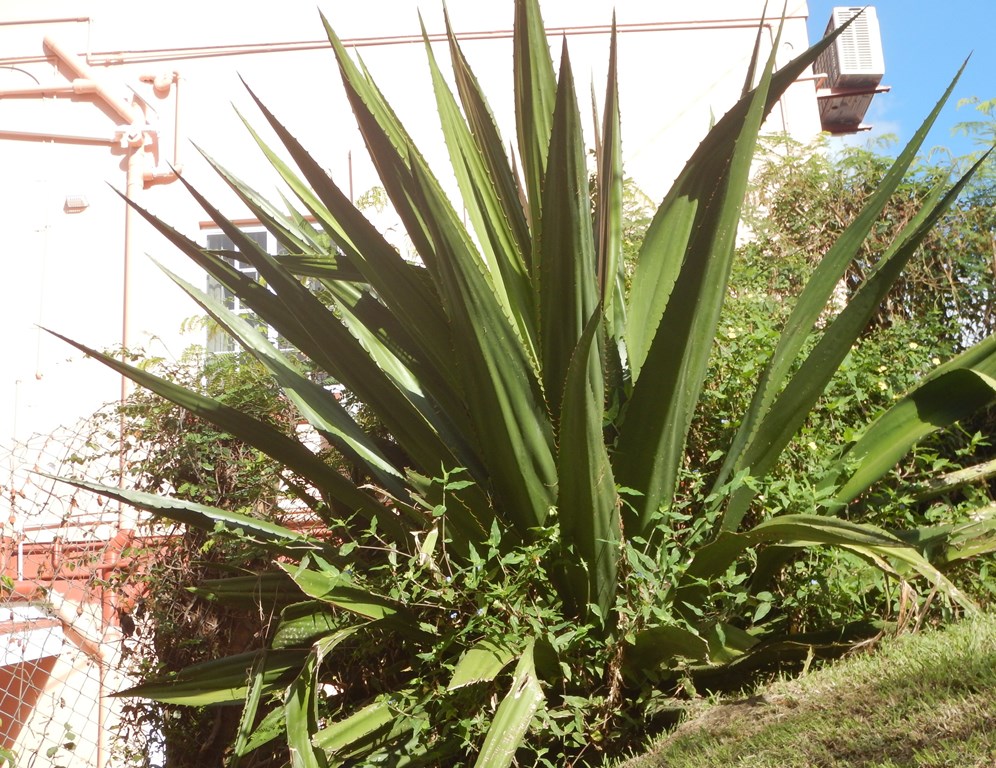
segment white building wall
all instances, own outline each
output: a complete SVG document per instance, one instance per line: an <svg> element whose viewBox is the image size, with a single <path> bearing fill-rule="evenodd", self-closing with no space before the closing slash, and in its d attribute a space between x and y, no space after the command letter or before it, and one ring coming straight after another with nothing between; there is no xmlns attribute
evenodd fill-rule
<svg viewBox="0 0 996 768"><path fill-rule="evenodd" d="M376 183L340 89L332 54L320 46L323 32L312 0L241 6L184 0L139 21L100 2L40 1L6 5L0 13L0 88L67 82L43 51L42 39L48 34L73 53L86 54L98 75L124 97L132 87L154 106L160 128L161 160L171 160L175 109L179 105L179 159L185 175L234 218L246 215L189 145L191 138L266 192L274 189L273 178L230 107L232 101L260 123L237 77L240 73L345 187L349 187L351 155L353 190L357 195ZM0 185L0 207L5 223L5 298L1 312L13 353L0 376L0 446L58 426L117 395L118 379L33 327L43 324L100 349L121 343L124 206L108 186L125 187L124 153L118 148L14 140L0 136L0 163L7 183ZM616 4L620 27L651 23L656 31L624 31L619 40L624 152L628 171L652 198L659 199L713 119L722 115L739 94L762 2L751 0L720 0L690 4L622 0ZM179 322L197 311L150 263L147 253L198 283L203 279L144 222L138 229L132 263L129 344L173 355L199 338L179 338ZM364 45L361 54L436 169L445 166L421 43ZM88 98L0 99L0 131L24 130L110 137L118 121ZM548 28L570 27L569 45L584 106L591 76L601 99L607 53L607 34L582 28L610 23L613 4L548 0L543 5ZM419 34L416 4L387 0L360 3L325 2L320 5L345 40ZM513 135L509 38L464 42L507 138ZM196 238L204 216L176 182L143 190L137 198L183 232ZM773 113L769 126L807 140L820 130L811 82L801 82ZM458 31L510 30L512 23L511 3L483 3L461 0L448 4ZM779 56L782 61L806 47L805 2L792 2ZM178 72L180 90L160 99L141 76ZM305 49L242 55L213 55L205 46L249 45ZM76 215L62 211L66 195L85 194L90 208ZM422 10L429 32L443 31L439 5L430 3ZM90 21L24 23L36 19L70 16ZM551 35L551 47L559 57L560 37ZM436 53L445 61L444 45Z"/></svg>

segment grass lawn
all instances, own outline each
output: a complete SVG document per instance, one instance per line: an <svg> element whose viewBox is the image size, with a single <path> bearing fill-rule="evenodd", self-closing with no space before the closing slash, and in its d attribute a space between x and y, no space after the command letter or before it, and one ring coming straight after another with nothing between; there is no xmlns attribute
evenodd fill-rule
<svg viewBox="0 0 996 768"><path fill-rule="evenodd" d="M621 764L620 768L703 768L738 766L756 768L826 768L832 766L860 766L864 768L936 767L967 768L996 767L996 615L965 620L944 630L932 630L885 640L872 652L859 653L794 680L779 681L759 690L753 697L692 706L684 724L641 756Z"/></svg>

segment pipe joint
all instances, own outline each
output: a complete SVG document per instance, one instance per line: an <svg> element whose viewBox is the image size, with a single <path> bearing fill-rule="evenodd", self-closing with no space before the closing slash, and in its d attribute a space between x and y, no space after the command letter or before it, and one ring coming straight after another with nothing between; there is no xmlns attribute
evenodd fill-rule
<svg viewBox="0 0 996 768"><path fill-rule="evenodd" d="M175 71L163 72L156 74L145 74L138 76L141 82L152 84L155 95L161 98L164 98L169 95L173 85L179 80L179 73Z"/></svg>
<svg viewBox="0 0 996 768"><path fill-rule="evenodd" d="M89 79L81 78L77 78L72 81L72 90L75 95L87 95L97 93L98 86L95 82Z"/></svg>
<svg viewBox="0 0 996 768"><path fill-rule="evenodd" d="M44 46L72 75L74 79L87 80L94 84L93 94L99 98L107 107L128 123L136 122L141 111L138 106L119 97L108 87L100 81L100 79L89 66L62 46L50 36L46 36L43 41Z"/></svg>
<svg viewBox="0 0 996 768"><path fill-rule="evenodd" d="M136 124L118 126L115 130L114 135L114 141L123 149L151 146L154 141L155 130L146 125L135 123Z"/></svg>
<svg viewBox="0 0 996 768"><path fill-rule="evenodd" d="M167 184L177 180L182 173L182 165L178 165L170 170L159 170L145 171L143 174L143 181L146 188L159 184Z"/></svg>

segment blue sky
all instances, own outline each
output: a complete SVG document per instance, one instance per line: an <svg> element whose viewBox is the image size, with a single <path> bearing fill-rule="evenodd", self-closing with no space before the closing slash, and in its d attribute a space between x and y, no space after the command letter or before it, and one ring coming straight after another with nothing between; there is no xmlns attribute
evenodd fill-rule
<svg viewBox="0 0 996 768"><path fill-rule="evenodd" d="M947 146L958 155L978 148L968 139L952 136L951 129L958 121L974 119L977 113L970 107L955 108L960 98L975 96L983 100L996 98L996 46L993 41L996 30L996 0L879 0L870 4L876 8L881 29L886 73L883 84L892 86L892 92L875 97L865 122L875 126L870 135L895 132L905 144L930 111L967 55L973 54L967 68L924 147ZM813 42L821 37L833 7L847 4L825 0L809 0L809 34Z"/></svg>

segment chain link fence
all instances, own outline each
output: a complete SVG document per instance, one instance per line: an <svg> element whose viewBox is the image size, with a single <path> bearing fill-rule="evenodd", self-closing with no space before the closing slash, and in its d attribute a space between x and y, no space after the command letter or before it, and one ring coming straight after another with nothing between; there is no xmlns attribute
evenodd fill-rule
<svg viewBox="0 0 996 768"><path fill-rule="evenodd" d="M186 410L135 394L126 407L114 402L76 425L0 448L0 578L0 768L5 758L19 768L137 768L222 766L239 721L238 707L194 708L116 696L131 686L202 661L255 651L264 646L276 618L254 602L216 603L188 587L231 574L253 575L272 567L272 555L253 544L220 532L162 524L108 498L57 478L69 478L114 487L123 476L128 487L182 496L186 485L199 484L209 501L321 536L320 524L306 504L291 500L277 465L264 464L239 441L198 424ZM288 419L282 425L318 453L327 448L312 429ZM278 747L254 753L246 768L281 765L287 760ZM272 401L264 399L262 409L272 412ZM259 387L246 387L256 397Z"/></svg>
<svg viewBox="0 0 996 768"><path fill-rule="evenodd" d="M157 764L155 734L128 715L135 705L112 695L134 682L128 668L146 632L134 616L134 605L142 593L140 552L156 531L136 526L133 515L112 501L55 479L70 474L106 484L114 469L94 462L80 463L82 454L104 454L93 441L106 440L109 433L95 434L91 422L0 448L0 482L3 490L2 531L0 538L0 741L5 759L20 768L59 766L74 768Z"/></svg>

